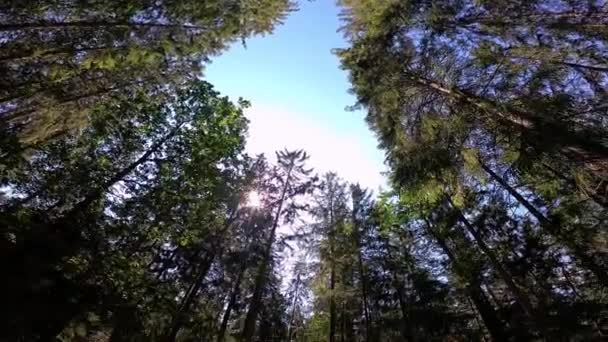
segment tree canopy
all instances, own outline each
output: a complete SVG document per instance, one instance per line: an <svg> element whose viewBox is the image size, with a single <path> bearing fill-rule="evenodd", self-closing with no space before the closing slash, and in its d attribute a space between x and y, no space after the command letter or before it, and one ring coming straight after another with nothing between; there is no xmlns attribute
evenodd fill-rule
<svg viewBox="0 0 608 342"><path fill-rule="evenodd" d="M275 156L246 154L249 101L224 97L202 77L205 63L237 40L272 31L296 5L284 0L191 1L5 1L0 6L0 243L3 283L0 313L0 341L214 341L218 342L325 341L602 341L608 336L608 121L608 9L604 1L584 0L340 0L346 46L335 51L352 84L352 91L386 157L388 187L375 193L332 172L311 169L308 152L283 148L279 140Z"/></svg>

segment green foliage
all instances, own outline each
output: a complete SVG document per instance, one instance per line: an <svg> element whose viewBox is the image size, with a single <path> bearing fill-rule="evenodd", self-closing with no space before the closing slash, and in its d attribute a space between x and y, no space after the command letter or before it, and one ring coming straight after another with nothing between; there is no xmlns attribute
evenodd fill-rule
<svg viewBox="0 0 608 342"><path fill-rule="evenodd" d="M399 235L390 227L401 227L415 236L426 249L419 262L428 269L443 275L457 295L456 311L477 316L475 338L487 334L494 340L549 339L566 334L570 338L599 338L599 332L589 330L585 319L578 319L564 331L559 322L572 321L568 313L581 303L604 303L604 297L576 297L584 287L599 289L608 279L600 221L606 216L606 129L600 109L607 82L605 34L590 34L589 27L604 24L605 10L590 1L566 1L556 5L550 1L342 1L345 35L350 45L336 52L348 73L359 106L368 110L366 119L385 150L394 194L378 202L376 213L380 235L390 243ZM572 282L563 271L568 268L581 277ZM590 308L586 314L597 319L602 316ZM510 297L515 305L501 300ZM388 215L391 209L399 215Z"/></svg>
<svg viewBox="0 0 608 342"><path fill-rule="evenodd" d="M7 198L0 217L14 238L5 242L7 256L13 255L14 266L6 267L13 280L7 284L13 290L12 299L6 300L8 312L26 325L50 314L59 317L58 327L73 320L62 301L75 301L78 311L93 310L87 317L102 317L106 325L127 308L135 307L130 315L136 315L144 330L137 333L144 335L158 333L158 314L167 315L175 305L173 301L189 277L188 265L199 261L191 252L213 242L228 216L234 191L240 191L243 163L241 156L247 123L241 108L222 97L207 83L198 80L186 87L173 90L168 102L157 102L142 94L135 100L131 96L94 108L92 125L77 138L64 138L33 152L29 161L23 160L7 183L15 195ZM28 269L28 284L19 275L21 262L17 255L27 255L29 262L39 261ZM66 332L66 338L83 334L83 323L75 320L72 333ZM45 331L34 325L27 331L28 337L44 336ZM53 241L55 245L42 251L34 247L45 241ZM56 303L46 298L47 290L55 293ZM22 330L15 325L5 333L15 333ZM171 282L159 281L159 277L177 278ZM60 286L67 289L66 295L75 299L64 298ZM61 233L53 233L58 225L62 226ZM169 269L183 271L167 273ZM24 304L24 298L32 298Z"/></svg>
<svg viewBox="0 0 608 342"><path fill-rule="evenodd" d="M87 125L92 108L99 103L107 101L116 93L130 94L145 90L153 97L167 84L179 85L201 76L201 64L222 51L233 42L257 34L270 32L294 6L289 0L240 1L236 2L214 1L201 3L197 1L120 1L90 2L71 1L49 2L25 1L4 6L1 10L3 39L1 44L0 67L3 75L0 94L0 121L26 145L43 143L62 135L75 133Z"/></svg>
<svg viewBox="0 0 608 342"><path fill-rule="evenodd" d="M200 66L235 40L270 31L293 6L288 0L202 1L25 1L2 6L0 119L5 123L0 132L0 258L4 275L0 335L2 341L194 341L461 341L600 340L604 334L607 274L606 127L603 116L608 71L604 9L593 1L367 0L341 0L347 48L337 51L368 122L386 153L391 189L376 196L330 172L318 179L306 165L309 156L302 150L276 152L276 162L243 154L248 123L242 111L250 104L240 98L236 105L199 78Z"/></svg>

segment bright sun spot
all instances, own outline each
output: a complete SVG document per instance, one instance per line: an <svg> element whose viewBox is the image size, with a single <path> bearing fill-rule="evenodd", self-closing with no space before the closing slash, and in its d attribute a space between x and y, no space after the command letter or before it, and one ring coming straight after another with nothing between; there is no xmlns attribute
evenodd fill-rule
<svg viewBox="0 0 608 342"><path fill-rule="evenodd" d="M261 205L261 197L259 193L255 191L250 191L247 197L247 205L253 207L260 207Z"/></svg>

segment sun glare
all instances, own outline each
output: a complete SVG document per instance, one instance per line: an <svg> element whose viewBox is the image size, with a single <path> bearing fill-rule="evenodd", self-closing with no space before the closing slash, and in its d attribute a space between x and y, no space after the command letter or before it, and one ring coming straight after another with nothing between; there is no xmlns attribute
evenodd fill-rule
<svg viewBox="0 0 608 342"><path fill-rule="evenodd" d="M260 207L261 205L261 197L259 193L255 191L250 191L247 198L247 205L251 207Z"/></svg>

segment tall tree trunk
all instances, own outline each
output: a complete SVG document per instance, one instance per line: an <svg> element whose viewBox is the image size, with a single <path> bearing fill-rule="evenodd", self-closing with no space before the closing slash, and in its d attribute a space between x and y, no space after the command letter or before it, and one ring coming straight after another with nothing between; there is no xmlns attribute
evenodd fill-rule
<svg viewBox="0 0 608 342"><path fill-rule="evenodd" d="M328 204L329 211L329 229L328 236L329 234L330 254L330 315L329 338L329 342L335 342L336 326L336 317L335 288L336 275L335 264L335 243L334 238L335 232L333 210L333 194L331 194L329 198L329 206Z"/></svg>
<svg viewBox="0 0 608 342"><path fill-rule="evenodd" d="M410 73L409 77L414 83L455 100L468 104L491 116L492 120L503 121L522 131L527 132L531 138L526 143L532 145L542 142L551 146L559 146L560 151L569 158L584 167L593 174L599 177L605 176L608 171L608 148L594 138L592 134L584 134L536 115L522 111L507 105L499 104L490 99L484 98L457 88L446 86L438 82Z"/></svg>
<svg viewBox="0 0 608 342"><path fill-rule="evenodd" d="M405 299L404 287L398 276L394 270L392 272L393 282L395 282L395 288L399 305L401 315L401 319L400 332L404 341L411 341L416 339L411 332L411 324L409 324L409 316L408 304Z"/></svg>
<svg viewBox="0 0 608 342"><path fill-rule="evenodd" d="M215 257L215 251L210 251L208 255L205 256L199 267L199 271L193 282L188 289L176 313L173 318L172 324L166 339L169 342L175 342L178 333L182 326L185 313L187 312L194 301L212 264Z"/></svg>
<svg viewBox="0 0 608 342"><path fill-rule="evenodd" d="M523 206L538 220L540 224L546 231L572 251L576 259L578 259L583 266L592 271L594 275L598 278L602 284L608 284L608 273L600 264L596 263L594 259L570 237L564 234L558 224L550 220L533 205L523 197L520 193L510 186L506 180L497 174L480 159L479 160L480 166L492 179L498 183L514 198Z"/></svg>
<svg viewBox="0 0 608 342"><path fill-rule="evenodd" d="M80 101L91 99L122 90L128 87L141 84L145 84L145 80L138 80L103 88L99 89L83 94L74 95L57 101L58 102L52 104L48 103L34 103L29 106L31 107L18 110L11 110L2 112L2 120L7 123L22 121L27 118L25 117L38 111L37 107L54 106L77 103Z"/></svg>
<svg viewBox="0 0 608 342"><path fill-rule="evenodd" d="M481 236L460 210L457 209L451 201L449 201L451 205L456 212L459 221L464 225L466 229L473 237L478 246L490 261L493 267L505 283L509 291L524 313L535 322L540 331L548 338L545 326L544 317L538 312L534 308L528 295L522 290L515 283L511 275L498 259L494 252L491 249L485 242Z"/></svg>
<svg viewBox="0 0 608 342"><path fill-rule="evenodd" d="M291 176L295 162L293 160L288 170L282 190L276 213L273 219L272 227L268 241L264 251L263 257L257 273L254 285L254 291L245 320L243 331L241 335L241 341L247 342L251 341L255 331L255 324L259 312L259 308L263 291L266 281L266 275L267 269L271 260L272 250L273 242L274 244L276 230L278 226L287 192L287 190L290 186Z"/></svg>
<svg viewBox="0 0 608 342"><path fill-rule="evenodd" d="M604 208L608 208L608 198L606 193L598 193L596 189L583 189L583 193L596 203L604 207ZM543 163L543 167L550 171L554 175L562 180L569 185L571 189L577 191L581 192L581 190L574 179L565 175L561 172L552 167L546 163Z"/></svg>
<svg viewBox="0 0 608 342"><path fill-rule="evenodd" d="M465 26L479 24L491 27L514 27L520 25L529 25L531 22L538 26L544 26L547 28L563 28L567 25L569 27L605 27L604 20L608 14L608 12L602 11L595 12L581 11L570 11L549 13L545 11L539 12L531 12L511 15L497 16L492 14L467 16L455 20L452 24L458 26Z"/></svg>
<svg viewBox="0 0 608 342"><path fill-rule="evenodd" d="M457 214L458 216L458 220L465 226L467 230L473 237L478 246L490 261L492 265L504 282L518 304L529 318L534 318L535 316L533 307L528 297L515 283L512 278L512 277L477 231L464 215L458 210Z"/></svg>
<svg viewBox="0 0 608 342"><path fill-rule="evenodd" d="M151 27L161 28L178 29L191 30L195 29L202 30L208 30L210 27L203 26L179 24L158 23L150 22L134 22L128 21L118 22L98 20L99 21L46 21L15 23L6 23L0 25L0 32L5 32L27 30L45 30L58 29L73 28L77 29L88 28L97 30L101 28L153 28Z"/></svg>
<svg viewBox="0 0 608 342"><path fill-rule="evenodd" d="M381 240L386 251L386 258L384 262L390 273L397 298L401 315L400 333L403 341L411 341L415 338L412 333L412 326L410 322L410 315L408 307L409 303L405 298L406 296L404 289L404 282L399 275L398 269L397 268L393 261L393 257L388 239L380 237Z"/></svg>
<svg viewBox="0 0 608 342"><path fill-rule="evenodd" d="M261 299L266 281L267 263L265 257L258 270L255 280L254 286L254 290L251 302L248 309L242 334L241 339L242 341L247 342L251 341L255 332L255 325L259 311L260 311Z"/></svg>
<svg viewBox="0 0 608 342"><path fill-rule="evenodd" d="M506 331L504 322L500 319L496 311L482 291L481 286L475 275L469 274L462 274L467 280L465 287L465 292L471 299L490 335L493 341L502 342L509 341L509 336ZM466 268L461 267L459 262L448 246L444 238L439 234L434 231L428 220L426 221L428 230L434 238L437 243L446 255L456 270L465 270Z"/></svg>
<svg viewBox="0 0 608 342"><path fill-rule="evenodd" d="M236 303L240 290L240 286L244 272L245 272L245 268L241 268L233 287L230 296L228 304L223 316L219 331L218 330L217 342L223 342L225 338L225 334L227 329L227 327L231 314L233 308Z"/></svg>
<svg viewBox="0 0 608 342"><path fill-rule="evenodd" d="M344 301L342 301L341 306L341 319L340 338L340 342L347 342L349 320Z"/></svg>
<svg viewBox="0 0 608 342"><path fill-rule="evenodd" d="M300 282L300 274L298 274L296 279L296 283L294 293L294 297L292 305L292 309L289 320L287 338L287 342L291 342L292 330L294 328L292 328L294 321L296 311L298 295L299 288Z"/></svg>
<svg viewBox="0 0 608 342"><path fill-rule="evenodd" d="M151 156L159 151L162 146L176 135L185 123L183 122L177 125L167 134L159 140L152 144L149 149L133 162L106 181L100 186L88 192L82 200L63 216L61 220L65 221L82 212L91 204L98 199L113 186L124 179L141 165L148 161Z"/></svg>
<svg viewBox="0 0 608 342"><path fill-rule="evenodd" d="M360 278L361 286L361 290L365 328L366 329L365 336L365 341L369 342L370 338L371 319L369 311L367 288L367 280L366 273L364 267L362 254L360 226L358 221L356 217L356 212L355 205L353 202L352 216L352 220L354 224L354 235L355 243L357 250L357 257L358 269Z"/></svg>
<svg viewBox="0 0 608 342"><path fill-rule="evenodd" d="M330 238L330 251L331 256L330 263L330 315L329 338L329 342L335 342L336 326L336 309L335 296L334 292L335 290L335 266L334 253L333 238Z"/></svg>
<svg viewBox="0 0 608 342"><path fill-rule="evenodd" d="M358 264L359 272L361 279L361 290L363 306L363 310L366 330L365 335L365 341L368 342L370 338L371 323L371 319L369 309L367 287L367 279L365 271L363 264L362 257L360 249L358 251Z"/></svg>
<svg viewBox="0 0 608 342"><path fill-rule="evenodd" d="M183 318L190 308L196 298L206 276L214 261L215 257L222 254L223 246L223 237L230 228L238 216L239 209L237 203L237 207L232 211L223 228L217 234L217 236L213 237L216 240L214 246L207 253L199 265L199 271L190 285L172 320L171 326L166 338L167 342L174 342L183 323Z"/></svg>

